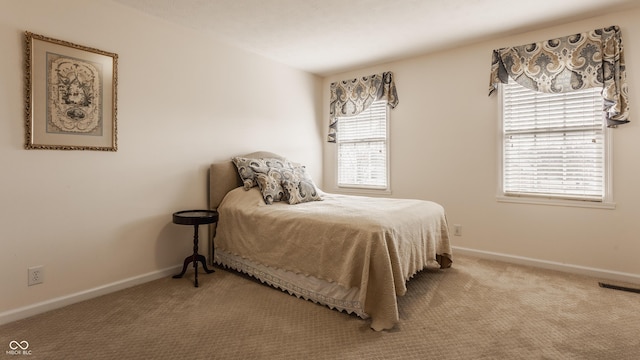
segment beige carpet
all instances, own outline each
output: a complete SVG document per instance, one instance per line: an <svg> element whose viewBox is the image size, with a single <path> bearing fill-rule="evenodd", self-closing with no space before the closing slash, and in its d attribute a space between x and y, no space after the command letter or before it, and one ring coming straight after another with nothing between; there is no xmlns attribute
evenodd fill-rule
<svg viewBox="0 0 640 360"><path fill-rule="evenodd" d="M401 323L394 330L383 332L370 331L368 321L299 299L233 272L217 268L214 274L200 276L200 289L192 286L192 271L182 279L162 279L9 324L0 327L1 359L640 359L640 294L600 288L596 279L457 255L452 269L421 272L410 281L407 295L399 299ZM12 340L29 342L30 356L8 355L9 345Z"/></svg>

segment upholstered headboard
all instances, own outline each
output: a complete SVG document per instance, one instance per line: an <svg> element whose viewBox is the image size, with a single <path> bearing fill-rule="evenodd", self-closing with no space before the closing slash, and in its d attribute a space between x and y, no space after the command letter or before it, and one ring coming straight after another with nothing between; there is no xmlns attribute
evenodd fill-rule
<svg viewBox="0 0 640 360"><path fill-rule="evenodd" d="M242 181L239 175L236 167L232 161L230 160L211 164L209 172L209 209L216 209L228 192L243 185ZM241 157L250 158L270 158L283 159L285 158L277 154L265 151L259 151L244 155L240 155Z"/></svg>

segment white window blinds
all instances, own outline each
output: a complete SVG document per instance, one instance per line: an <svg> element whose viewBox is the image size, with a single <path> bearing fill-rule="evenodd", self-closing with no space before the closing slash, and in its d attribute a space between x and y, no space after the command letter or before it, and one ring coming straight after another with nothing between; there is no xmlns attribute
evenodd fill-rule
<svg viewBox="0 0 640 360"><path fill-rule="evenodd" d="M386 189L388 185L387 156L387 101L376 101L366 110L355 116L339 118L337 136L338 154L338 186L380 189Z"/></svg>
<svg viewBox="0 0 640 360"><path fill-rule="evenodd" d="M503 84L503 191L505 195L539 196L598 201L603 201L605 190L605 147L603 101L600 93L601 89L593 88L565 93L541 93L523 87L510 79L509 84Z"/></svg>

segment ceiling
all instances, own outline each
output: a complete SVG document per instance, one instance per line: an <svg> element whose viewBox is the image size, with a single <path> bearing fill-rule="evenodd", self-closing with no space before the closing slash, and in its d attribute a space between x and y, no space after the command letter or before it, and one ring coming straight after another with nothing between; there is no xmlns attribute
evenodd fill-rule
<svg viewBox="0 0 640 360"><path fill-rule="evenodd" d="M323 76L348 70L488 39L508 33L512 34L586 18L601 14L640 6L639 0L539 0L533 1L515 0L179 0L112 0L167 21L208 33L219 40L299 69Z"/></svg>

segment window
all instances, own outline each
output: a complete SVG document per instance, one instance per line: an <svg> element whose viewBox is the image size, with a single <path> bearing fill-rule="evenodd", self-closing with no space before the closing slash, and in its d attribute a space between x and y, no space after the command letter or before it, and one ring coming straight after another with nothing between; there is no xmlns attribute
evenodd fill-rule
<svg viewBox="0 0 640 360"><path fill-rule="evenodd" d="M387 123L388 117L387 100L373 102L368 109L355 116L339 118L338 125L337 139L338 153L337 170L339 187L346 187L384 190L388 190L388 130Z"/></svg>
<svg viewBox="0 0 640 360"><path fill-rule="evenodd" d="M609 157L607 130L604 126L603 100L600 89L594 88L572 92L557 94L541 93L523 87L510 79L508 84L502 84L502 195L506 197L520 197L607 202L611 202L609 171L610 162Z"/></svg>

